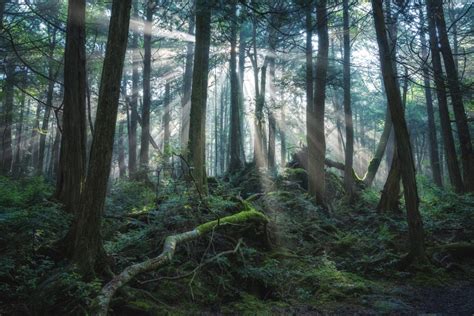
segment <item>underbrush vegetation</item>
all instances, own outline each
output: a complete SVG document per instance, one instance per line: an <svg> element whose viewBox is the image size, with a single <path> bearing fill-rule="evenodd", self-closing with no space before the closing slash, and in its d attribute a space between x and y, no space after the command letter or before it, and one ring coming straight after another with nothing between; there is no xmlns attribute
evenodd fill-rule
<svg viewBox="0 0 474 316"><path fill-rule="evenodd" d="M112 272L118 273L128 266L158 255L167 236L193 229L200 224L238 212L248 203L269 217L270 223L264 227L252 223L219 227L203 238L181 245L170 265L139 276L120 291L111 303L112 312L118 315L145 314L190 314L206 311L210 313L269 314L328 312L344 313L413 312L417 307L414 297L420 284L434 286L473 279L471 252L474 235L474 198L469 195L460 196L431 186L423 179L419 179L422 212L426 234L426 244L431 262L429 266L400 270L398 264L406 252L408 231L404 213L378 213L375 208L380 193L372 189L361 191L354 205L348 206L340 192L342 185L337 175L330 176L331 199L328 211L315 206L302 188L289 179L295 175L287 171L282 177L261 179L255 172L248 170L238 177L227 179L213 179L208 196L201 197L186 183L174 180L153 188L141 183L123 180L110 185L103 227L106 253L110 256ZM65 236L71 219L50 199L53 189L40 178L15 181L0 177L0 313L85 314L106 279L99 278L86 282L54 256L55 243ZM54 278L55 287L45 291Z"/></svg>

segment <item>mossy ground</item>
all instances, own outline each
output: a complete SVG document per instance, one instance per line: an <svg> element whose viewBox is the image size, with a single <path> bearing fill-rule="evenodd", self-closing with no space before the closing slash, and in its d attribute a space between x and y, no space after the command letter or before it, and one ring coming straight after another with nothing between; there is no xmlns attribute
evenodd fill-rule
<svg viewBox="0 0 474 316"><path fill-rule="evenodd" d="M444 245L462 242L472 244L474 237L474 197L461 196L429 186L427 181L419 179L422 212L426 234L426 243L431 265L400 270L397 265L407 250L407 226L404 214L393 213L379 214L374 210L379 194L372 190L361 191L354 205L347 205L343 197L339 177L333 174L329 177L329 210L323 210L313 204L302 188L293 181L294 173L290 171L277 178L262 177L250 168L238 175L213 181L209 196L201 200L185 183L168 181L153 189L140 184L126 181L115 183L109 194L103 228L106 249L113 260L113 271L118 272L128 265L159 254L165 237L172 234L194 229L200 224L228 216L243 210L263 212L270 221L267 225L254 222L214 226L204 238L188 243L179 248L172 263L162 269L141 275L118 293L112 303L113 313L119 315L243 314L252 315L335 313L373 313L474 312L469 296L474 294L474 273L472 257L453 252ZM59 220L60 206L46 200L51 188L40 179L31 180L32 186L1 178L0 184L2 214L0 220L2 232L0 268L0 313L45 312L52 314L73 313L84 315L104 280L97 279L92 283L85 283L72 271L61 273L64 287L38 296L38 291L52 273L66 264L54 258L47 249L66 232L68 218Z"/></svg>

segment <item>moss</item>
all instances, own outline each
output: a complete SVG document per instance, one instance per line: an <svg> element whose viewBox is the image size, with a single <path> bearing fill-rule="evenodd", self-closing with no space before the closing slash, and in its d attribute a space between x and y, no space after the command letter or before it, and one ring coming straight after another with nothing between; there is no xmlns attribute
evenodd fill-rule
<svg viewBox="0 0 474 316"><path fill-rule="evenodd" d="M233 215L228 216L212 221L199 225L196 229L200 234L204 234L210 231L219 225L232 224L242 223L251 220L257 220L263 222L268 222L268 218L264 214L253 209L249 209L251 210L246 210Z"/></svg>

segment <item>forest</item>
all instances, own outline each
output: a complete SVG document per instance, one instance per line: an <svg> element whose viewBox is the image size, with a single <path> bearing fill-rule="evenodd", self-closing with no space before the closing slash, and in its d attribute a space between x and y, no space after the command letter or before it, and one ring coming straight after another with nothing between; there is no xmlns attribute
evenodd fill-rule
<svg viewBox="0 0 474 316"><path fill-rule="evenodd" d="M0 2L0 315L317 315L321 314L474 315L474 47L474 2L467 0L6 0Z"/></svg>

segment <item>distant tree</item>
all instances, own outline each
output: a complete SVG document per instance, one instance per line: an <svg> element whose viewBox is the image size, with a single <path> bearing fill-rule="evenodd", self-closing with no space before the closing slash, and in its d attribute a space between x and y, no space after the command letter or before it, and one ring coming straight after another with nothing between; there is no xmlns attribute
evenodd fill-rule
<svg viewBox="0 0 474 316"><path fill-rule="evenodd" d="M309 117L307 120L308 161L308 191L310 195L314 197L317 203L323 205L325 204L325 174L324 165L326 149L326 145L324 129L324 118L326 94L326 88L328 65L329 42L328 37L328 25L327 0L318 0L316 3L316 15L318 39L318 48L317 61L315 71L315 88L313 104L307 114Z"/></svg>

